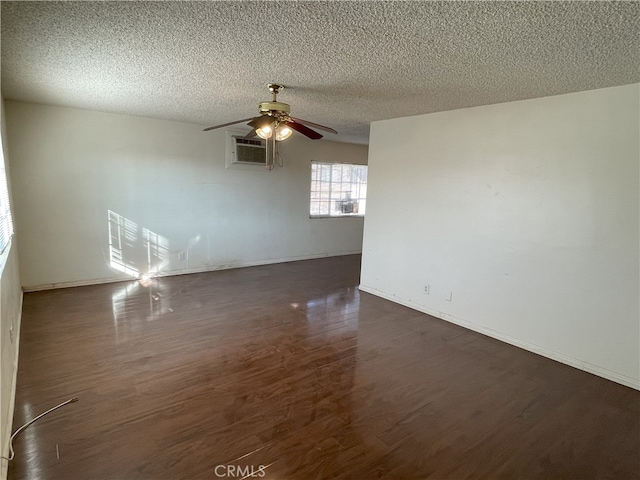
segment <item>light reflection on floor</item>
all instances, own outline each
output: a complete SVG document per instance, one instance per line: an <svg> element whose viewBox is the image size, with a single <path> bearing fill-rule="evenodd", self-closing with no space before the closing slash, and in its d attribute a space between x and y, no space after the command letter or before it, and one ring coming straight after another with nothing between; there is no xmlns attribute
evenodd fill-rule
<svg viewBox="0 0 640 480"><path fill-rule="evenodd" d="M122 343L130 340L132 336L143 330L146 323L158 319L163 315L174 313L171 304L171 288L168 283L155 278L147 278L146 280L127 283L112 295L112 304L113 318L116 337L116 343ZM146 304L146 309L141 307Z"/></svg>

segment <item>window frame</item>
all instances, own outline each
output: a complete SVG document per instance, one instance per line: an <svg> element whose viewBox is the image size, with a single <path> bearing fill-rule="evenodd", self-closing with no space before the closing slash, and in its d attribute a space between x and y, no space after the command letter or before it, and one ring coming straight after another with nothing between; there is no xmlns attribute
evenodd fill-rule
<svg viewBox="0 0 640 480"><path fill-rule="evenodd" d="M314 177L313 169L314 165L331 166L330 175L333 176L333 165L345 165L351 167L365 167L367 172L367 182L357 184L360 189L364 184L364 196L360 193L352 199L357 200L356 205L366 201L366 197L368 180L368 164L363 164L333 161L329 161L311 160L310 171L309 211L309 219L348 218L364 218L366 214L366 202L365 205L365 212L361 213L355 213L331 214L331 208L338 199L332 198L331 193L334 184L332 176L329 181L329 213L311 214L311 208L314 201L313 195L314 191L314 184L319 181ZM353 182L341 182L334 182L342 184L347 183L356 184ZM321 203L316 198L316 203ZM349 199L342 199L343 201Z"/></svg>

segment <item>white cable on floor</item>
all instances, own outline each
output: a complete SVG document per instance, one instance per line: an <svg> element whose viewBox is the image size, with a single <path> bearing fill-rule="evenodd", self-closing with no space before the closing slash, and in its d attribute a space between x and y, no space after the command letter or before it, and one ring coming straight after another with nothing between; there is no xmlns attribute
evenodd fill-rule
<svg viewBox="0 0 640 480"><path fill-rule="evenodd" d="M42 413L23 425L19 428L11 435L9 443L9 457L2 456L1 458L9 461L13 460L14 456L14 452L12 443L16 436L18 435L29 426L44 416L57 409L68 404L76 402L79 400L77 396L70 399Z"/></svg>

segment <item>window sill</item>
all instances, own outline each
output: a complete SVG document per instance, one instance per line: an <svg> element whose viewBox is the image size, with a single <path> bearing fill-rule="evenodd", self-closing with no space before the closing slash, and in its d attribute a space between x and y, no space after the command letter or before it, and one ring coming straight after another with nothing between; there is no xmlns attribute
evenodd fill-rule
<svg viewBox="0 0 640 480"><path fill-rule="evenodd" d="M330 219L349 218L363 218L366 216L364 215L352 215L347 214L343 215L310 215L309 218L312 219Z"/></svg>

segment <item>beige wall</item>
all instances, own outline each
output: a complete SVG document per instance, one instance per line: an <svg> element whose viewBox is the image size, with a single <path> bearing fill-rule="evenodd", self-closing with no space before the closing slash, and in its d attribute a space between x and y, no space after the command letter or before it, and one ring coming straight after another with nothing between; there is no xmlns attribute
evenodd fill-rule
<svg viewBox="0 0 640 480"><path fill-rule="evenodd" d="M8 440L11 434L17 368L19 337L22 300L22 293L18 268L17 250L14 238L11 244L0 257L0 334L1 356L0 383L0 450L3 456L8 456ZM2 105L2 142L5 164L8 164L6 139L4 124L4 105ZM8 462L1 459L0 479L6 478ZM9 184L10 188L10 174L8 170Z"/></svg>
<svg viewBox="0 0 640 480"><path fill-rule="evenodd" d="M639 240L639 203L639 84L372 123L369 156L368 206L363 245L362 289L624 384L640 389Z"/></svg>
<svg viewBox="0 0 640 480"><path fill-rule="evenodd" d="M109 230L120 219L128 228L119 235L126 245L123 250L130 274L173 274L361 252L363 220L359 218L309 219L310 160L367 163L367 146L321 141L314 142L296 134L280 145L284 167L269 172L260 167L247 169L225 168L225 131L203 132L199 125L7 101L7 130L11 148L11 164L15 195L16 229L20 236L20 268L23 285L27 290L131 278L113 266ZM150 243L160 251L148 258Z"/></svg>

